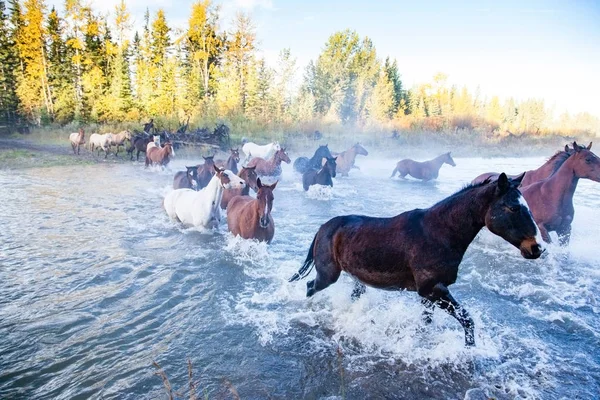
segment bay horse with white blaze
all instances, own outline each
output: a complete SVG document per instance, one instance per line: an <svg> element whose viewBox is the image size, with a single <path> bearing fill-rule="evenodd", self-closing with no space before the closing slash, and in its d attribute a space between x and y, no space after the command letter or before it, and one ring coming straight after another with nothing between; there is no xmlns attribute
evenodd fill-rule
<svg viewBox="0 0 600 400"><path fill-rule="evenodd" d="M69 137L73 152L78 155L79 155L80 151L80 147L85 144L85 134L83 128L80 128L78 132L76 133L71 133Z"/></svg>
<svg viewBox="0 0 600 400"><path fill-rule="evenodd" d="M315 185L320 185L329 186L333 187L333 183L332 178L336 177L336 157L327 157L326 161L319 171L312 169L309 170L303 174L303 187L305 191L308 191L310 186Z"/></svg>
<svg viewBox="0 0 600 400"><path fill-rule="evenodd" d="M427 181L438 178L440 168L444 164L448 164L455 167L456 165L449 152L441 155L431 160L423 162L419 162L409 159L405 159L398 162L395 169L393 171L391 177L394 177L396 173L399 173L401 178L405 178L406 175L410 175L415 178Z"/></svg>
<svg viewBox="0 0 600 400"><path fill-rule="evenodd" d="M281 162L283 161L289 164L291 162L285 148L281 148L280 150L276 151L272 158L268 161L261 158L255 158L251 159L247 166L256 168L256 173L260 176L280 176L282 172L281 166Z"/></svg>
<svg viewBox="0 0 600 400"><path fill-rule="evenodd" d="M197 166L197 177L198 189L202 189L202 188L206 187L211 180L215 173L215 169L214 156L210 156L206 157L203 156L204 164Z"/></svg>
<svg viewBox="0 0 600 400"><path fill-rule="evenodd" d="M175 174L173 184L173 189L179 189L186 188L190 189L197 190L197 166L191 166L193 167L186 166L186 171L179 171Z"/></svg>
<svg viewBox="0 0 600 400"><path fill-rule="evenodd" d="M539 231L518 188L519 181L509 180L505 174L501 174L497 182L487 182L467 187L427 209L415 209L390 218L381 218L353 215L335 217L321 226L314 238L303 266L289 281L296 281L307 276L314 265L317 271L317 278L307 283L307 298L337 281L342 271L346 271L357 280L352 296L356 300L365 290L365 285L387 290L406 290L415 291L420 295L425 306L424 321L431 322L434 306L441 308L458 320L465 330L465 342L467 346L475 345L474 322L468 313L450 294L448 287L456 281L459 266L468 247L484 226L520 250L522 257L529 259L539 258L543 251Z"/></svg>
<svg viewBox="0 0 600 400"><path fill-rule="evenodd" d="M578 146L575 141L573 153L554 174L542 180L521 188L524 197L530 206L533 217L538 225L544 240L550 243L549 231L555 231L558 235L560 245L569 245L571 233L571 226L574 216L573 198L579 179L589 179L596 182L600 182L600 159L591 150L592 143L587 147Z"/></svg>
<svg viewBox="0 0 600 400"><path fill-rule="evenodd" d="M248 196L250 192L250 189L252 189L256 192L258 192L258 184L257 186L258 177L255 171L255 167L242 167L242 169L238 175L246 184L244 188L240 189L226 189L223 194L221 202L221 209L227 209L229 203L234 197L239 196Z"/></svg>
<svg viewBox="0 0 600 400"><path fill-rule="evenodd" d="M274 223L271 214L272 206L274 198L272 193L278 182L271 185L263 185L259 177L257 181L258 191L256 200L249 196L237 196L232 199L228 206L227 218L228 228L235 236L240 236L245 239L255 239L265 242L270 243L274 235Z"/></svg>

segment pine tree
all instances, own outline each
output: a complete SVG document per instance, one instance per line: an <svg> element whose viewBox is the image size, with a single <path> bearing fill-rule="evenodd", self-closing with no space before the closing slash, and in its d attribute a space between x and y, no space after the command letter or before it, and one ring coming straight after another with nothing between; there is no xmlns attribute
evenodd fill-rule
<svg viewBox="0 0 600 400"><path fill-rule="evenodd" d="M162 65L165 61L170 49L171 44L169 36L170 28L168 27L164 11L159 8L155 19L152 23L151 38L151 42L150 49L152 53L152 61L158 65Z"/></svg>
<svg viewBox="0 0 600 400"><path fill-rule="evenodd" d="M393 98L393 106L390 114L397 114L402 100L406 100L405 95L400 77L396 59L391 63L388 56L385 61L384 67L386 71L386 74L392 85L394 93Z"/></svg>
<svg viewBox="0 0 600 400"><path fill-rule="evenodd" d="M16 46L10 33L10 29L8 25L9 19L5 11L6 7L4 1L0 0L0 118L4 118L8 123L15 119L18 106L18 101L16 93L16 80L15 71L18 65Z"/></svg>
<svg viewBox="0 0 600 400"><path fill-rule="evenodd" d="M392 82L387 74L387 69L383 67L380 72L379 77L372 93L369 98L366 106L366 110L368 114L368 118L373 121L380 122L388 121L393 110L394 104L394 88Z"/></svg>
<svg viewBox="0 0 600 400"><path fill-rule="evenodd" d="M273 98L274 115L277 120L281 121L287 119L292 102L293 95L292 90L294 76L296 69L296 59L292 57L289 49L285 49L280 52L277 64L277 68L274 73Z"/></svg>

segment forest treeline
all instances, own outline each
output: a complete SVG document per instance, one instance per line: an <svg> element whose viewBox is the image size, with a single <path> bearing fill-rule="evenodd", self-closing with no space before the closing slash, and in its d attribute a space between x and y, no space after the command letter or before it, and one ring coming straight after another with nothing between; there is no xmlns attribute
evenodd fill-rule
<svg viewBox="0 0 600 400"><path fill-rule="evenodd" d="M314 126L318 124L350 124L354 127L437 131L465 129L484 132L588 134L600 134L600 119L587 113L557 115L539 99L520 101L513 99L486 98L463 87L449 85L444 74L438 74L429 82L406 89L401 79L401 68L395 60L378 56L373 41L350 30L333 33L324 45L317 59L310 62L302 74L290 50L282 49L275 65L271 66L259 54L255 30L249 15L237 14L227 30L222 29L221 10L209 0L201 0L191 5L187 26L183 29L170 26L164 11L160 9L153 15L146 11L142 31L132 32L132 18L124 0L108 16L98 13L82 0L66 0L62 12L47 7L43 0L0 0L0 114L6 121L23 120L35 125L139 122L149 118L180 122L188 119L197 124L219 118L251 124L262 128Z"/></svg>

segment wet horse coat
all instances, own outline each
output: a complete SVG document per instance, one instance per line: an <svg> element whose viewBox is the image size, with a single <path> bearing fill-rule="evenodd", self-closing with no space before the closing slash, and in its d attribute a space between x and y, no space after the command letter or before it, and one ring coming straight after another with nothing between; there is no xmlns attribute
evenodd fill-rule
<svg viewBox="0 0 600 400"><path fill-rule="evenodd" d="M409 159L405 159L398 162L396 167L393 171L391 177L394 177L396 173L399 173L401 178L405 178L406 175L410 175L415 178L427 181L438 178L439 170L444 163L454 166L456 165L449 152L441 155L431 160L423 162L419 162Z"/></svg>
<svg viewBox="0 0 600 400"><path fill-rule="evenodd" d="M310 186L318 184L320 185L329 186L333 187L333 183L332 178L336 177L336 158L327 157L325 163L319 171L312 169L308 171L303 174L303 187L305 191L308 191Z"/></svg>
<svg viewBox="0 0 600 400"><path fill-rule="evenodd" d="M155 145L151 146L149 143L146 153L146 161L145 163L146 167L150 165L157 165L164 166L168 165L171 156L174 154L171 143L165 143L164 147L161 148Z"/></svg>
<svg viewBox="0 0 600 400"><path fill-rule="evenodd" d="M254 158L248 163L247 167L255 167L257 175L262 176L277 176L281 175L281 162L283 161L289 164L290 160L284 148L283 148L274 153L272 158L268 161L261 158Z"/></svg>
<svg viewBox="0 0 600 400"><path fill-rule="evenodd" d="M256 192L258 191L257 181L258 179L257 175L255 171L255 167L243 167L238 176L243 179L246 185L243 189L226 189L223 194L221 202L221 208L226 210L229 203L234 197L239 196L248 196L251 188Z"/></svg>
<svg viewBox="0 0 600 400"><path fill-rule="evenodd" d="M322 165L322 160L332 156L327 144L318 147L314 154L310 159L306 157L298 157L294 162L293 166L294 170L302 174L303 174L311 169L320 169Z"/></svg>
<svg viewBox="0 0 600 400"><path fill-rule="evenodd" d="M276 182L272 185L263 185L259 178L257 181L258 191L256 200L249 196L237 196L232 199L228 205L227 220L229 230L236 236L240 236L245 239L255 239L269 243L272 241L275 229L273 219L271 215L273 197L272 193L278 183Z"/></svg>
<svg viewBox="0 0 600 400"><path fill-rule="evenodd" d="M186 165L186 171L179 171L174 175L173 189L179 189L186 188L196 190L197 188L197 167L195 166L190 167Z"/></svg>
<svg viewBox="0 0 600 400"><path fill-rule="evenodd" d="M336 159L337 165L337 172L343 176L348 176L349 172L352 168L359 168L355 166L355 160L357 155L362 155L367 156L368 152L365 148L358 143L357 143L350 148L350 149L343 152L338 155Z"/></svg>

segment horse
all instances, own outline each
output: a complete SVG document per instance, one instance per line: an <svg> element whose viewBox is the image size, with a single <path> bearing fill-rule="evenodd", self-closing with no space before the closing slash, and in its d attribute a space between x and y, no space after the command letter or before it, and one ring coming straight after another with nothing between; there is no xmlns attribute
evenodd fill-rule
<svg viewBox="0 0 600 400"><path fill-rule="evenodd" d="M234 149L230 148L230 155L228 159L224 162L220 160L214 163L218 166L218 167L223 168L230 170L236 174L238 174L239 170L238 169L238 164L240 160L239 149Z"/></svg>
<svg viewBox="0 0 600 400"><path fill-rule="evenodd" d="M351 297L356 301L365 291L367 286L388 290L404 290L415 291L421 296L425 311L423 315L425 323L431 322L434 306L441 308L458 320L464 329L466 346L475 346L474 323L467 311L449 294L448 286L456 282L459 266L468 247L484 226L520 250L521 255L527 259L538 259L544 250L537 226L526 203L518 189L519 180L510 180L503 172L497 181L470 185L427 209L415 209L390 218L379 218L355 215L339 216L328 221L320 227L313 240L303 265L288 281L292 282L306 277L314 266L317 271L317 278L307 283L307 298L336 282L343 270L353 276L357 280Z"/></svg>
<svg viewBox="0 0 600 400"><path fill-rule="evenodd" d="M314 154L312 158L308 159L307 157L300 157L295 160L293 166L294 170L302 174L306 172L311 169L320 169L322 165L323 158L328 158L333 157L329 149L327 144L318 147Z"/></svg>
<svg viewBox="0 0 600 400"><path fill-rule="evenodd" d="M112 134L111 144L112 146L116 146L116 151L115 156L117 156L119 151L120 146L124 146L125 148L125 141L128 140L131 142L132 136L130 132L126 130L124 131L123 131L118 134Z"/></svg>
<svg viewBox="0 0 600 400"><path fill-rule="evenodd" d="M76 133L71 133L69 137L73 152L78 155L79 155L81 145L85 145L85 134L83 128L80 128L78 132Z"/></svg>
<svg viewBox="0 0 600 400"><path fill-rule="evenodd" d="M569 148L566 144L564 151L559 151L553 155L550 159L537 169L526 171L520 187L528 186L533 183L544 179L555 173L560 167L573 153L573 149ZM477 183L482 182L487 179L496 180L499 174L494 172L489 172L480 175L473 180L472 183ZM579 146L580 149L584 149L586 146ZM515 177L519 175L512 176L508 175L510 177ZM590 147L591 149L591 142Z"/></svg>
<svg viewBox="0 0 600 400"><path fill-rule="evenodd" d="M198 189L201 189L207 186L215 173L214 165L215 166L214 160L214 156L209 156L207 157L203 157L205 163L197 166L197 177Z"/></svg>
<svg viewBox="0 0 600 400"><path fill-rule="evenodd" d="M153 137L146 135L136 135L131 141L131 147L127 151L130 155L130 160L133 161L133 151L137 149L136 161L139 161L139 156L140 152L146 153L147 147L149 143L153 142Z"/></svg>
<svg viewBox="0 0 600 400"><path fill-rule="evenodd" d="M224 191L221 202L221 208L226 210L231 199L237 196L248 196L251 187L255 192L258 192L258 187L257 185L258 177L255 171L255 167L242 167L242 169L238 175L241 179L243 179L246 185L243 189L228 189Z"/></svg>
<svg viewBox="0 0 600 400"><path fill-rule="evenodd" d="M271 160L267 161L261 158L254 158L249 162L247 166L256 168L256 173L260 176L280 176L282 171L281 166L281 162L283 161L289 164L291 162L284 148L279 149L281 150L276 151Z"/></svg>
<svg viewBox="0 0 600 400"><path fill-rule="evenodd" d="M263 185L259 177L257 180L258 191L256 200L249 196L236 196L230 202L228 207L227 218L228 229L232 232L234 236L240 236L245 239L255 239L269 243L272 241L274 234L274 223L271 214L273 199L273 192L278 182L271 185Z"/></svg>
<svg viewBox="0 0 600 400"><path fill-rule="evenodd" d="M278 141L272 142L265 145L258 145L252 142L245 142L242 147L242 150L246 156L245 163L246 164L249 162L251 157L253 158L257 157L261 158L266 159L270 158L273 154L282 149Z"/></svg>
<svg viewBox="0 0 600 400"><path fill-rule="evenodd" d="M423 162L419 162L409 159L405 159L398 162L391 175L392 179L398 171L401 178L405 178L407 174L424 181L428 181L437 178L439 174L439 170L444 163L448 164L455 167L456 165L449 152L441 155L431 160Z"/></svg>
<svg viewBox="0 0 600 400"><path fill-rule="evenodd" d="M179 189L184 188L193 189L197 189L197 166L191 166L193 167L186 166L186 171L179 171L175 174L173 184L173 189Z"/></svg>
<svg viewBox="0 0 600 400"><path fill-rule="evenodd" d="M165 166L170 162L170 157L174 155L174 152L172 148L172 144L168 141L162 148L155 146L148 146L146 154L145 165L147 167L152 164L153 165L158 165Z"/></svg>
<svg viewBox="0 0 600 400"><path fill-rule="evenodd" d="M325 163L319 171L311 169L304 173L302 178L303 180L303 187L305 191L308 191L309 187L316 184L322 185L329 186L333 187L333 183L332 178L336 177L336 161L337 157L327 157Z"/></svg>
<svg viewBox="0 0 600 400"><path fill-rule="evenodd" d="M600 182L600 159L591 150L591 144L587 147L582 148L575 143L573 152L554 174L542 180L521 188L524 197L530 206L534 219L538 225L543 239L547 242L552 242L548 232L555 231L558 235L560 245L568 245L570 241L571 227L574 216L573 198L579 179L589 179L596 182Z"/></svg>
<svg viewBox="0 0 600 400"><path fill-rule="evenodd" d="M171 192L164 198L163 205L168 215L171 219L176 220L188 226L211 228L218 227L221 220L221 215L220 204L224 189L243 188L245 184L243 180L235 175L231 171L220 169L213 165L216 172L207 186L199 191L195 191L190 189L178 189Z"/></svg>
<svg viewBox="0 0 600 400"><path fill-rule="evenodd" d="M97 156L99 156L100 150L101 149L105 151L105 160L110 150L110 145L112 141L112 133L100 134L93 133L95 134L90 135L89 144L92 153L96 147L98 150Z"/></svg>
<svg viewBox="0 0 600 400"><path fill-rule="evenodd" d="M337 159L337 171L343 176L348 176L349 171L353 168L359 168L353 164L355 164L355 159L357 155L361 155L368 156L368 151L358 143L357 143L350 148L350 149L338 154Z"/></svg>

